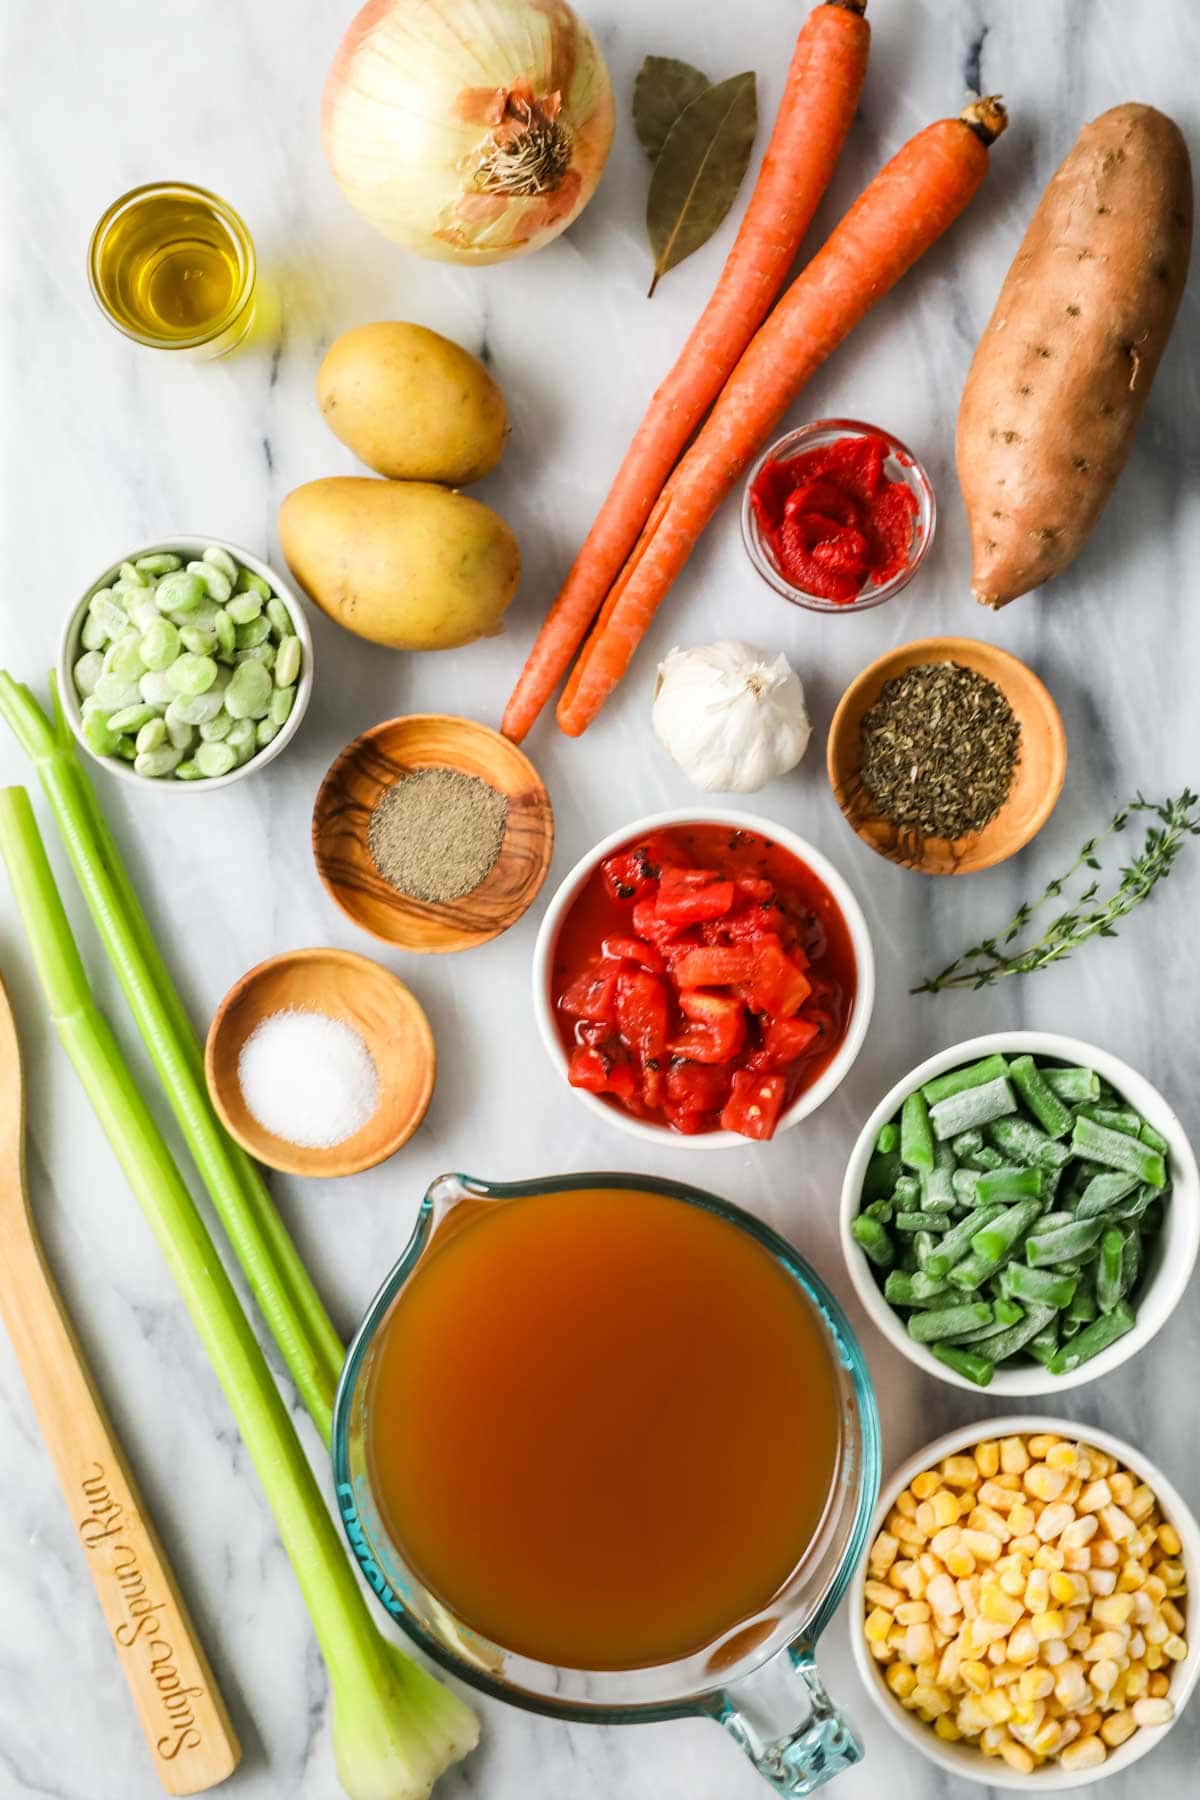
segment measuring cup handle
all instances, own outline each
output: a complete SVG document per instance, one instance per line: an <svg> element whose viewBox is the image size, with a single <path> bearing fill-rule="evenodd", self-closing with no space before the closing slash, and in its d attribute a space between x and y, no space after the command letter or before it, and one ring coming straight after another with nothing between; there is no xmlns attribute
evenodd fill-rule
<svg viewBox="0 0 1200 1800"><path fill-rule="evenodd" d="M818 1674L811 1648L797 1644L723 1694L719 1719L777 1794L796 1800L811 1793L862 1759L863 1748L849 1723L833 1704ZM792 1723L803 1707L800 1725Z"/></svg>

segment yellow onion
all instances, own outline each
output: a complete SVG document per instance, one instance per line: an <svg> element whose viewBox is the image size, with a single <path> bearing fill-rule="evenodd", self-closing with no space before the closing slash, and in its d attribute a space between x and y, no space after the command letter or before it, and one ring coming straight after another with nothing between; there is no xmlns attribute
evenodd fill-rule
<svg viewBox="0 0 1200 1800"><path fill-rule="evenodd" d="M563 0L368 0L352 22L335 56L322 99L322 136L330 167L350 204L385 235L418 254L458 262L489 264L542 247L568 226L591 198L614 135L614 109L609 75L592 33Z"/></svg>

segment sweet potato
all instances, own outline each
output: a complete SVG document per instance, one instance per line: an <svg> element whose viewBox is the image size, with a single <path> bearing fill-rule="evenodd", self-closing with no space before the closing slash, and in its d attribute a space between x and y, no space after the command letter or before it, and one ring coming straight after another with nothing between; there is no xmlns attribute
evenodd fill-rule
<svg viewBox="0 0 1200 1800"><path fill-rule="evenodd" d="M1125 462L1180 301L1186 277L1192 229L1192 182L1187 147L1175 122L1149 106L1130 103L1113 108L1088 124L1049 184L1024 236L971 365L958 416L956 459L970 527L973 590L979 602L998 608L1061 572L1077 556L1095 525Z"/></svg>

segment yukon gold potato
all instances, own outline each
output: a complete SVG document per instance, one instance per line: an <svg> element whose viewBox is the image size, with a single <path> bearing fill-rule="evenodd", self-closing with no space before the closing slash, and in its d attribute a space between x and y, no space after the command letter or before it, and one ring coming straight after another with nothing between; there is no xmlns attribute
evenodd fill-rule
<svg viewBox="0 0 1200 1800"><path fill-rule="evenodd" d="M502 393L477 357L442 335L416 324L386 321L354 328L337 339L324 358L317 376L317 399L332 432L368 466L390 478L466 485L486 475L500 460L508 427Z"/></svg>
<svg viewBox="0 0 1200 1800"><path fill-rule="evenodd" d="M1088 124L1045 190L975 354L963 394L957 428L957 465L971 532L974 596L997 608L1060 573L1085 545L1125 462L1182 295L1188 262L1192 224L1192 183L1187 147L1174 121L1149 106L1129 103L1115 107Z"/></svg>
<svg viewBox="0 0 1200 1800"><path fill-rule="evenodd" d="M375 643L406 651L455 648L497 631L519 580L520 558L515 539L505 522L483 503L432 484L384 481L365 477L337 477L308 482L285 497L279 516L280 541L288 568L320 608L348 630Z"/></svg>

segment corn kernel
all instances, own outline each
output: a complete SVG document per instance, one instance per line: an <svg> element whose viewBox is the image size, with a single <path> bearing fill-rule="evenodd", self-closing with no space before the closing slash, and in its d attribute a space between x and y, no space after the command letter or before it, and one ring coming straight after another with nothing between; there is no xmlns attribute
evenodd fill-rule
<svg viewBox="0 0 1200 1800"><path fill-rule="evenodd" d="M1150 1620L1145 1623L1143 1630L1145 1641L1150 1645L1163 1645L1171 1634L1169 1626L1160 1611L1152 1616Z"/></svg>
<svg viewBox="0 0 1200 1800"><path fill-rule="evenodd" d="M962 1734L949 1714L942 1714L934 1719L934 1732L944 1741L952 1742L960 1740Z"/></svg>
<svg viewBox="0 0 1200 1800"><path fill-rule="evenodd" d="M1030 1436L1027 1440L1027 1446L1030 1457L1037 1462L1045 1459L1050 1449L1062 1441L1057 1435L1052 1433L1039 1433Z"/></svg>
<svg viewBox="0 0 1200 1800"><path fill-rule="evenodd" d="M1083 1654L1091 1648L1092 1642L1091 1626L1085 1623L1066 1632L1066 1640L1070 1649L1077 1654ZM1070 1622L1068 1617L1065 1623Z"/></svg>
<svg viewBox="0 0 1200 1800"><path fill-rule="evenodd" d="M1049 1571L1060 1570L1064 1567L1064 1554L1055 1544L1040 1543L1034 1557L1034 1566L1046 1569Z"/></svg>
<svg viewBox="0 0 1200 1800"><path fill-rule="evenodd" d="M1007 1643L1005 1638L1002 1636L988 1645L986 1653L987 1660L993 1669L993 1683L997 1680L998 1673L1005 1664L1007 1657Z"/></svg>
<svg viewBox="0 0 1200 1800"><path fill-rule="evenodd" d="M1180 1554L1182 1546L1178 1533L1170 1523L1165 1522L1158 1527L1157 1541L1159 1548L1171 1557L1176 1557Z"/></svg>
<svg viewBox="0 0 1200 1800"><path fill-rule="evenodd" d="M1125 1696L1128 1703L1149 1691L1149 1673L1140 1658L1132 1663L1125 1676Z"/></svg>
<svg viewBox="0 0 1200 1800"><path fill-rule="evenodd" d="M1093 1706L1079 1716L1079 1725L1081 1735L1086 1737L1097 1732L1102 1721L1101 1711Z"/></svg>
<svg viewBox="0 0 1200 1800"><path fill-rule="evenodd" d="M985 1585L981 1592L980 1601L980 1614L983 1619L1000 1624L1008 1628L1015 1624L1022 1617L1023 1607L1020 1601L1007 1595L996 1585Z"/></svg>
<svg viewBox="0 0 1200 1800"><path fill-rule="evenodd" d="M1035 1532L1036 1515L1032 1508L1023 1500L1018 1500L1008 1512L1007 1517L1009 1528L1015 1538Z"/></svg>
<svg viewBox="0 0 1200 1800"><path fill-rule="evenodd" d="M1160 1698L1167 1694L1169 1686L1169 1678L1161 1672L1157 1672L1149 1676L1147 1684L1147 1694L1151 1697Z"/></svg>
<svg viewBox="0 0 1200 1800"><path fill-rule="evenodd" d="M959 1672L961 1679L973 1693L982 1694L991 1687L991 1672L983 1662L972 1659L960 1663Z"/></svg>
<svg viewBox="0 0 1200 1800"><path fill-rule="evenodd" d="M915 1520L918 1509L917 1501L909 1490L905 1490L897 1498L895 1504L896 1510L903 1516L911 1520Z"/></svg>
<svg viewBox="0 0 1200 1800"><path fill-rule="evenodd" d="M1047 1640L1064 1637L1064 1615L1059 1609L1053 1608L1034 1614L1030 1622L1032 1631L1036 1641L1043 1645Z"/></svg>
<svg viewBox="0 0 1200 1800"><path fill-rule="evenodd" d="M1049 1575L1047 1571L1035 1568L1029 1573L1023 1595L1024 1605L1031 1615L1035 1615L1045 1610L1049 1603Z"/></svg>
<svg viewBox="0 0 1200 1800"><path fill-rule="evenodd" d="M1056 1697L1064 1708L1070 1710L1085 1702L1088 1697L1088 1689L1082 1666L1077 1659L1072 1658L1060 1667L1056 1676L1054 1692Z"/></svg>
<svg viewBox="0 0 1200 1800"><path fill-rule="evenodd" d="M1019 1565L1004 1569L998 1577L998 1584L1002 1592L1017 1600L1023 1596L1027 1578L1027 1570Z"/></svg>
<svg viewBox="0 0 1200 1800"><path fill-rule="evenodd" d="M1110 1476L1110 1487L1114 1501L1123 1508L1132 1498L1135 1486L1134 1478L1127 1471L1119 1470Z"/></svg>
<svg viewBox="0 0 1200 1800"><path fill-rule="evenodd" d="M1028 1467L1030 1459L1024 1440L1019 1437L1009 1437L1000 1442L1000 1467L1006 1473L1022 1474Z"/></svg>
<svg viewBox="0 0 1200 1800"><path fill-rule="evenodd" d="M1141 1591L1154 1606L1160 1605L1166 1597L1166 1583L1157 1573L1153 1573L1144 1581Z"/></svg>
<svg viewBox="0 0 1200 1800"><path fill-rule="evenodd" d="M1176 1633L1172 1633L1161 1646L1164 1656L1171 1661L1183 1661L1187 1654L1187 1644L1183 1637Z"/></svg>
<svg viewBox="0 0 1200 1800"><path fill-rule="evenodd" d="M962 1611L961 1601L952 1578L944 1572L940 1572L930 1577L926 1587L926 1599L935 1615L945 1616L958 1614Z"/></svg>
<svg viewBox="0 0 1200 1800"><path fill-rule="evenodd" d="M1156 1504L1153 1492L1145 1483L1137 1485L1125 1505L1129 1516L1137 1525L1148 1519Z"/></svg>
<svg viewBox="0 0 1200 1800"><path fill-rule="evenodd" d="M985 1505L977 1504L970 1513L967 1523L971 1529L986 1531L997 1537L1002 1545L1006 1544L1012 1535L1010 1526L1004 1517L997 1511Z"/></svg>
<svg viewBox="0 0 1200 1800"><path fill-rule="evenodd" d="M1094 1596L1105 1597L1112 1594L1116 1587L1117 1579L1116 1572L1110 1569L1098 1568L1093 1568L1088 1570L1086 1577L1090 1591Z"/></svg>
<svg viewBox="0 0 1200 1800"><path fill-rule="evenodd" d="M1128 1739L1137 1728L1137 1723L1130 1709L1123 1709L1109 1715L1100 1725L1100 1735L1109 1748L1115 1748Z"/></svg>
<svg viewBox="0 0 1200 1800"><path fill-rule="evenodd" d="M1070 1474L1078 1472L1079 1465L1082 1458L1079 1445L1065 1441L1061 1441L1050 1447L1045 1456L1045 1464L1052 1469L1065 1471Z"/></svg>
<svg viewBox="0 0 1200 1800"><path fill-rule="evenodd" d="M924 1592L925 1577L918 1563L910 1560L895 1563L892 1573L894 1583L902 1588L911 1600L920 1598Z"/></svg>
<svg viewBox="0 0 1200 1800"><path fill-rule="evenodd" d="M869 1643L880 1643L885 1641L893 1625L893 1618L891 1613L877 1607L868 1614L864 1624L864 1633Z"/></svg>
<svg viewBox="0 0 1200 1800"><path fill-rule="evenodd" d="M962 1656L961 1649L957 1643L949 1643L944 1650L935 1675L936 1686L951 1689L956 1687Z"/></svg>
<svg viewBox="0 0 1200 1800"><path fill-rule="evenodd" d="M1027 1493L1045 1502L1057 1501L1067 1485L1068 1477L1065 1471L1050 1468L1045 1463L1035 1463L1024 1474L1023 1485Z"/></svg>
<svg viewBox="0 0 1200 1800"><path fill-rule="evenodd" d="M945 1489L940 1489L932 1498L922 1501L916 1512L916 1521L931 1539L941 1529L954 1523L959 1518L959 1504L954 1494Z"/></svg>
<svg viewBox="0 0 1200 1800"><path fill-rule="evenodd" d="M878 1580L868 1579L864 1584L864 1597L871 1605L880 1607L892 1612L903 1601L903 1593L898 1589Z"/></svg>
<svg viewBox="0 0 1200 1800"><path fill-rule="evenodd" d="M1102 1598L1095 1601L1092 1608L1092 1616L1099 1623L1106 1626L1119 1626L1127 1624L1131 1619L1133 1611L1133 1599L1129 1593L1119 1593L1107 1598Z"/></svg>
<svg viewBox="0 0 1200 1800"><path fill-rule="evenodd" d="M1014 1536L1010 1541L1010 1551L1024 1558L1028 1564L1032 1566L1038 1550L1042 1547L1035 1533L1031 1531Z"/></svg>
<svg viewBox="0 0 1200 1800"><path fill-rule="evenodd" d="M1181 1563L1174 1561L1164 1561L1159 1564L1157 1572L1161 1580L1165 1583L1168 1592L1177 1587L1182 1587L1184 1583L1184 1571Z"/></svg>
<svg viewBox="0 0 1200 1800"><path fill-rule="evenodd" d="M1015 1770L1024 1774L1032 1773L1037 1765L1034 1755L1026 1747L1011 1739L999 1746L999 1754L1006 1763Z"/></svg>
<svg viewBox="0 0 1200 1800"><path fill-rule="evenodd" d="M922 1622L907 1626L904 1643L904 1654L907 1660L913 1663L919 1663L933 1655L935 1647L929 1625Z"/></svg>
<svg viewBox="0 0 1200 1800"><path fill-rule="evenodd" d="M1066 1661L1070 1655L1069 1648L1063 1638L1055 1636L1042 1644L1042 1660L1049 1668L1053 1668Z"/></svg>
<svg viewBox="0 0 1200 1800"><path fill-rule="evenodd" d="M910 1697L910 1704L929 1716L930 1720L951 1710L952 1704L951 1698L934 1685L917 1684Z"/></svg>
<svg viewBox="0 0 1200 1800"><path fill-rule="evenodd" d="M1116 1567L1121 1560L1121 1554L1117 1544L1106 1538L1096 1538L1090 1547L1094 1564L1103 1567Z"/></svg>
<svg viewBox="0 0 1200 1800"><path fill-rule="evenodd" d="M880 1532L870 1550L868 1565L871 1575L880 1578L886 1576L896 1559L899 1549L898 1541L887 1532Z"/></svg>
<svg viewBox="0 0 1200 1800"><path fill-rule="evenodd" d="M1102 1478L1092 1482L1084 1488L1077 1503L1077 1510L1082 1513L1098 1513L1101 1508L1111 1504L1113 1498L1111 1488L1107 1480Z"/></svg>
<svg viewBox="0 0 1200 1800"><path fill-rule="evenodd" d="M1061 1767L1070 1771L1088 1769L1100 1766L1107 1759L1107 1750L1101 1739L1094 1734L1078 1739L1063 1749L1059 1757Z"/></svg>
<svg viewBox="0 0 1200 1800"><path fill-rule="evenodd" d="M1099 1516L1100 1523L1107 1537L1118 1544L1129 1537L1133 1531L1133 1523L1119 1505L1111 1504L1100 1509Z"/></svg>
<svg viewBox="0 0 1200 1800"><path fill-rule="evenodd" d="M1173 1716L1174 1710L1172 1702L1166 1698L1151 1698L1147 1697L1137 1701L1132 1709L1135 1722L1138 1726L1156 1726L1168 1723Z"/></svg>
<svg viewBox="0 0 1200 1800"><path fill-rule="evenodd" d="M940 1478L935 1470L926 1470L916 1476L910 1484L910 1490L918 1501L924 1501L936 1494L940 1486Z"/></svg>
<svg viewBox="0 0 1200 1800"><path fill-rule="evenodd" d="M973 1457L962 1455L953 1455L944 1459L941 1465L941 1475L943 1482L952 1487L973 1488L977 1485L979 1477L978 1471Z"/></svg>
<svg viewBox="0 0 1200 1800"><path fill-rule="evenodd" d="M1064 1550L1077 1550L1086 1547L1099 1530L1099 1523L1095 1515L1086 1513L1073 1519L1063 1530L1060 1542Z"/></svg>
<svg viewBox="0 0 1200 1800"><path fill-rule="evenodd" d="M1089 1677L1092 1688L1100 1695L1108 1695L1116 1684L1121 1672L1116 1661L1109 1658L1097 1660L1092 1666Z"/></svg>
<svg viewBox="0 0 1200 1800"><path fill-rule="evenodd" d="M1143 1659L1148 1670L1157 1672L1162 1669L1166 1659L1160 1646L1153 1644L1147 1644Z"/></svg>
<svg viewBox="0 0 1200 1800"><path fill-rule="evenodd" d="M1045 1505L1039 1516L1034 1529L1042 1543L1049 1543L1057 1539L1065 1528L1076 1516L1074 1510L1068 1503L1061 1501Z"/></svg>
<svg viewBox="0 0 1200 1800"><path fill-rule="evenodd" d="M998 1538L989 1532L964 1529L962 1533L962 1544L979 1562L992 1563L999 1557L1002 1546Z"/></svg>
<svg viewBox="0 0 1200 1800"><path fill-rule="evenodd" d="M916 1671L903 1662L893 1662L885 1672L884 1679L889 1689L899 1699L904 1700L909 1696L917 1683Z"/></svg>
<svg viewBox="0 0 1200 1800"><path fill-rule="evenodd" d="M1002 1689L992 1687L980 1697L980 1707L990 1723L1004 1724L1011 1718L1013 1709L1011 1701Z"/></svg>
<svg viewBox="0 0 1200 1800"><path fill-rule="evenodd" d="M1013 1663L1022 1664L1033 1662L1038 1654L1039 1641L1030 1622L1026 1621L1017 1625L1009 1635L1007 1653L1009 1658Z"/></svg>
<svg viewBox="0 0 1200 1800"><path fill-rule="evenodd" d="M999 1469L999 1444L993 1440L984 1440L974 1446L973 1458L980 1473L984 1478L994 1477Z"/></svg>
<svg viewBox="0 0 1200 1800"><path fill-rule="evenodd" d="M1035 1754L1043 1757L1051 1755L1061 1746L1064 1736L1063 1726L1055 1719L1045 1718L1029 1740L1029 1748Z"/></svg>
<svg viewBox="0 0 1200 1800"><path fill-rule="evenodd" d="M1010 1740L1004 1724L989 1724L984 1727L979 1740L979 1748L987 1755L998 1757L1001 1745Z"/></svg>
<svg viewBox="0 0 1200 1800"><path fill-rule="evenodd" d="M1064 1568L1070 1572L1081 1574L1089 1570L1091 1566L1091 1554L1089 1548L1085 1547L1076 1549L1064 1549L1063 1554Z"/></svg>
<svg viewBox="0 0 1200 1800"><path fill-rule="evenodd" d="M925 1601L910 1601L901 1604L895 1611L895 1618L898 1623L905 1626L921 1623L928 1623L931 1617L931 1609Z"/></svg>

